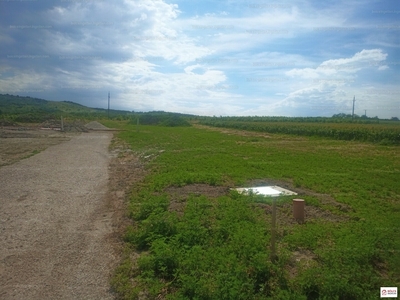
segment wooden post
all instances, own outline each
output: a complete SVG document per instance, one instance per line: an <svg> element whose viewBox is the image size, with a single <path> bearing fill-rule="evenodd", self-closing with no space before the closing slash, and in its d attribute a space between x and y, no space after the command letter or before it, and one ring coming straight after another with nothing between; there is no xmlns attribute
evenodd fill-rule
<svg viewBox="0 0 400 300"><path fill-rule="evenodd" d="M137 117L137 132L139 132L139 117Z"/></svg>
<svg viewBox="0 0 400 300"><path fill-rule="evenodd" d="M272 213L272 224L271 243L271 261L274 262L277 260L276 249L275 242L276 244L276 200L274 196L273 200Z"/></svg>
<svg viewBox="0 0 400 300"><path fill-rule="evenodd" d="M61 131L64 131L64 127L63 118L61 115Z"/></svg>
<svg viewBox="0 0 400 300"><path fill-rule="evenodd" d="M302 199L293 199L293 216L295 220L299 223L304 223L304 213L305 201Z"/></svg>

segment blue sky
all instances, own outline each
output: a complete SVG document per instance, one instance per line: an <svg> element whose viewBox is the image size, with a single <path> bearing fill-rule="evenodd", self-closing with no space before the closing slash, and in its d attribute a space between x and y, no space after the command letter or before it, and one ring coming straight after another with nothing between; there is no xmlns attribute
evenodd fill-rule
<svg viewBox="0 0 400 300"><path fill-rule="evenodd" d="M111 108L139 111L161 110L202 115L327 116L342 112L351 113L353 96L357 97L355 113L361 115L366 111L368 116L381 118L400 117L400 5L398 1L285 1L281 2L229 0L208 1L156 0L121 1L83 0L31 1L16 0L12 1L0 0L0 93L24 95L52 100L68 100L94 107L107 107L107 94L111 91Z"/></svg>

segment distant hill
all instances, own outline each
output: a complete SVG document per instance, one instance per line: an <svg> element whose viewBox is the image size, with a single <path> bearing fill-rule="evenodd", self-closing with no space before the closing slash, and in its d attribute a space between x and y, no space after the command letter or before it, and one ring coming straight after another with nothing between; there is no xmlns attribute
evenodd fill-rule
<svg viewBox="0 0 400 300"><path fill-rule="evenodd" d="M59 118L62 116L68 118L92 120L104 118L108 118L108 110L101 108L92 108L70 101L52 101L36 98L21 96L17 96L6 94L0 94L0 120L7 120L13 122L26 122L39 123L51 119ZM121 110L116 110L110 109L109 117L112 119L125 120L130 120L135 124L138 117L141 124L172 126L189 126L189 123L184 119L196 117L192 115L160 111L146 112L133 112Z"/></svg>
<svg viewBox="0 0 400 300"><path fill-rule="evenodd" d="M89 112L98 111L98 109L90 108L80 104L70 101L50 101L42 99L29 97L9 95L10 94L0 94L0 109L3 114L11 114L34 113L51 113L74 112Z"/></svg>
<svg viewBox="0 0 400 300"><path fill-rule="evenodd" d="M92 108L70 101L52 101L26 96L17 96L6 94L0 94L0 118L7 119L17 122L41 122L48 119L61 117L61 115L66 116L76 117L89 119L103 117L107 116L107 109ZM132 114L128 111L114 110L110 110L110 116Z"/></svg>

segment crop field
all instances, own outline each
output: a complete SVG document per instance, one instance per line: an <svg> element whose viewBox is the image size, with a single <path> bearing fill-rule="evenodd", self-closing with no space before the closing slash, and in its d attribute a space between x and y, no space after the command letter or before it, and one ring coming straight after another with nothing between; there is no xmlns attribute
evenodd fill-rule
<svg viewBox="0 0 400 300"><path fill-rule="evenodd" d="M308 118L276 118L272 117L263 119L239 117L240 118L232 118L226 117L224 118L204 118L199 122L204 125L262 132L286 134L292 134L302 136L316 136L340 140L349 140L370 142L388 145L400 145L400 125L398 121L383 121L371 119L359 119L352 122L352 120L346 120L322 118L311 118L312 122L308 121Z"/></svg>
<svg viewBox="0 0 400 300"><path fill-rule="evenodd" d="M132 187L129 205L131 224L125 234L126 249L123 260L113 276L113 286L121 299L378 299L381 286L400 286L400 148L389 143L376 144L368 142L338 140L324 137L289 135L202 126L182 127L144 126L137 127L124 122L104 121L103 125L126 130L118 134L146 164L147 174L141 182ZM262 184L278 185L296 191L298 196L277 197L277 259L271 262L271 199L255 195L241 195L229 188ZM303 225L293 221L291 206L293 197L304 199L306 203L306 220Z"/></svg>

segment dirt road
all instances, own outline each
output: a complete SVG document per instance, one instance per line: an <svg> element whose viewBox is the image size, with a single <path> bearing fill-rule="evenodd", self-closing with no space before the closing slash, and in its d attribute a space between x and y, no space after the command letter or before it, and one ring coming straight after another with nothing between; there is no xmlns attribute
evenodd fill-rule
<svg viewBox="0 0 400 300"><path fill-rule="evenodd" d="M106 196L110 155L107 149L113 134L106 132L91 132L74 136L68 141L50 147L38 154L11 165L0 167L0 299L114 299L109 290L109 274L116 262L112 247L107 239L112 230L112 212Z"/></svg>

